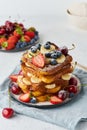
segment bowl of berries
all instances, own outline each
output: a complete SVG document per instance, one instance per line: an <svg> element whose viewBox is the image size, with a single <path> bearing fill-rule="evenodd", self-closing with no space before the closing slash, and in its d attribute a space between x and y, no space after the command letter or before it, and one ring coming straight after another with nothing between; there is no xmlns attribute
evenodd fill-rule
<svg viewBox="0 0 87 130"><path fill-rule="evenodd" d="M38 43L39 39L39 35L37 29L36 31L35 27L31 27L27 28L21 23L8 21L5 21L5 24L1 26L0 27L0 51L13 52L22 51L28 49L33 45Z"/></svg>

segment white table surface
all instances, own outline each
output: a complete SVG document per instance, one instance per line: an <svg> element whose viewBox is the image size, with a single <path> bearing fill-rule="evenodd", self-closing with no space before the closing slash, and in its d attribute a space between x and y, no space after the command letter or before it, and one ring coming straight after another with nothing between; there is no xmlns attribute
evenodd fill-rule
<svg viewBox="0 0 87 130"><path fill-rule="evenodd" d="M39 30L41 38L41 43L45 43L47 41L51 41L55 43L60 46L65 45L66 45L70 48L73 42L74 44L75 42L76 47L77 48L69 53L73 55L74 61L76 61L86 66L87 64L87 42L87 31L82 30L72 27L68 22L68 20L66 14L64 16L60 15L49 15L40 16L42 15L28 17L24 17L20 18L20 21L24 19L25 19L24 25L25 24L30 26L34 26ZM49 130L47 129L54 130L67 130L61 127L44 122L31 118L21 115L17 115L13 118L8 120L2 117L1 112L2 109L0 109L0 130L25 130L23 129L30 130ZM11 73L17 64L19 64L21 56L24 52L8 53L0 52L0 83L2 83L7 76ZM77 129L82 130L83 128L83 124L81 123ZM84 126L84 130L87 130L87 124L85 121ZM2 21L4 21L6 18L3 17ZM2 98L1 96L0 98Z"/></svg>

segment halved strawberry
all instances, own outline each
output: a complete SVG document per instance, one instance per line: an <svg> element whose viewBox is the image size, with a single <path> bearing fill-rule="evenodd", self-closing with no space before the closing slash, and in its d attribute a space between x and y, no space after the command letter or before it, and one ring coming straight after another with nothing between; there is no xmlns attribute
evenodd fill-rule
<svg viewBox="0 0 87 130"><path fill-rule="evenodd" d="M19 100L23 102L29 102L31 98L30 97L30 92L27 92L29 93L22 94L19 96Z"/></svg>
<svg viewBox="0 0 87 130"><path fill-rule="evenodd" d="M63 102L63 101L56 96L51 96L50 101L52 104L59 104Z"/></svg>
<svg viewBox="0 0 87 130"><path fill-rule="evenodd" d="M12 80L10 81L17 82L17 81L19 75L17 74L13 74L15 75L11 75L8 77Z"/></svg>
<svg viewBox="0 0 87 130"><path fill-rule="evenodd" d="M44 67L45 63L45 59L43 55L44 54L39 53L41 54L39 54L36 56L32 57L32 63L36 66L42 68Z"/></svg>

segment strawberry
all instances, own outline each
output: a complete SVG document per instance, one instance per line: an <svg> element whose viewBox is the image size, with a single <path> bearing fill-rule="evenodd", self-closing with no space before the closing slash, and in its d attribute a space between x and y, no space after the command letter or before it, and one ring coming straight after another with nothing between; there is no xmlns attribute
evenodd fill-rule
<svg viewBox="0 0 87 130"><path fill-rule="evenodd" d="M2 45L2 43L6 41L6 38L2 37L1 39L0 37L0 45Z"/></svg>
<svg viewBox="0 0 87 130"><path fill-rule="evenodd" d="M61 99L56 96L51 96L50 101L52 104L59 104L63 102L62 99Z"/></svg>
<svg viewBox="0 0 87 130"><path fill-rule="evenodd" d="M11 75L8 77L12 80L10 81L16 82L17 82L17 81L19 74L13 74L15 75Z"/></svg>
<svg viewBox="0 0 87 130"><path fill-rule="evenodd" d="M16 30L13 32L13 35L17 37L19 40L21 36L22 35L18 34L18 32Z"/></svg>
<svg viewBox="0 0 87 130"><path fill-rule="evenodd" d="M18 42L18 38L15 36L10 36L8 40L8 42L12 44L16 44Z"/></svg>
<svg viewBox="0 0 87 130"><path fill-rule="evenodd" d="M29 93L22 94L19 96L19 100L23 102L29 102L31 98L30 97L30 92L27 92Z"/></svg>
<svg viewBox="0 0 87 130"><path fill-rule="evenodd" d="M45 64L45 60L43 54L39 53L41 54L35 55L37 56L32 57L32 63L36 66L42 68L43 68Z"/></svg>
<svg viewBox="0 0 87 130"><path fill-rule="evenodd" d="M26 31L25 34L26 35L30 37L31 39L35 37L35 33L32 31Z"/></svg>
<svg viewBox="0 0 87 130"><path fill-rule="evenodd" d="M9 42L7 42L7 45L5 49L8 50L14 49L15 48L15 44L13 44Z"/></svg>
<svg viewBox="0 0 87 130"><path fill-rule="evenodd" d="M25 35L21 37L21 41L24 42L30 42L30 40L31 40L29 36Z"/></svg>

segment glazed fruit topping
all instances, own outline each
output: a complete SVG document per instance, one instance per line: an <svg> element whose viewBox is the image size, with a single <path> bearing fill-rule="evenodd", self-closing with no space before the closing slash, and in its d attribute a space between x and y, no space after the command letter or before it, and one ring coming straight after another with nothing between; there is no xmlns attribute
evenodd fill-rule
<svg viewBox="0 0 87 130"><path fill-rule="evenodd" d="M32 63L36 66L40 68L43 68L45 64L45 62L44 55L40 53L41 54L35 55L37 56L32 57Z"/></svg>
<svg viewBox="0 0 87 130"><path fill-rule="evenodd" d="M4 108L2 111L2 113L3 117L7 118L11 118L13 116L14 112L15 111L11 108Z"/></svg>

